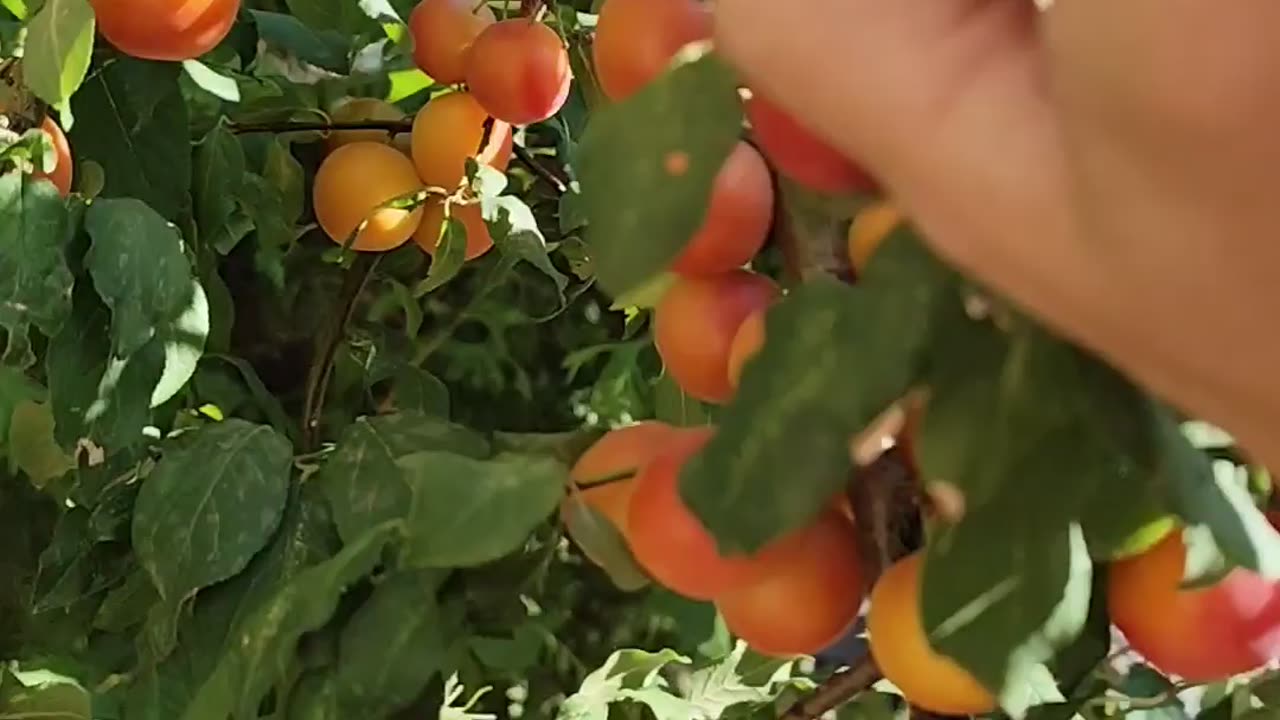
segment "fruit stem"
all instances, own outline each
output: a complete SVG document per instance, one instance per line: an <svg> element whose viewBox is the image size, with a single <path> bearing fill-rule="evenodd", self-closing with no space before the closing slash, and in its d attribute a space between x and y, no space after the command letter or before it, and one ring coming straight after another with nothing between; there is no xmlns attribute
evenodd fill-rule
<svg viewBox="0 0 1280 720"><path fill-rule="evenodd" d="M869 688L883 676L869 653L855 666L838 671L822 684L811 694L790 707L778 720L816 720L857 694Z"/></svg>
<svg viewBox="0 0 1280 720"><path fill-rule="evenodd" d="M523 146L513 144L513 154L518 161L536 175L554 187L559 194L568 193L570 180L560 169L553 169L541 163Z"/></svg>

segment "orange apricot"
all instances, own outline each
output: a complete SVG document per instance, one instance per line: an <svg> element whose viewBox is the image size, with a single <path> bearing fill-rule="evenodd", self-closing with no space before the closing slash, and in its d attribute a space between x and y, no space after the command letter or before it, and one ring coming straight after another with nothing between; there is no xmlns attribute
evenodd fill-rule
<svg viewBox="0 0 1280 720"><path fill-rule="evenodd" d="M619 428L606 433L578 458L569 473L570 480L578 486L580 499L608 519L625 536L628 509L635 483L635 475L622 479L615 478L622 473L637 473L654 457L665 449L668 443L679 432L673 426L660 421L650 420ZM571 495L562 502L562 512L567 503L576 501ZM610 481L597 487L592 486L606 480Z"/></svg>
<svg viewBox="0 0 1280 720"><path fill-rule="evenodd" d="M692 42L709 39L712 34L712 15L708 6L697 0L606 0L598 16L593 45L593 56L596 74L603 92L613 100L622 100L638 91L665 71L679 50Z"/></svg>
<svg viewBox="0 0 1280 720"><path fill-rule="evenodd" d="M336 105L330 113L330 119L336 123L350 123L366 121L397 121L405 118L405 113L394 105L382 99L369 97L347 98ZM365 130L336 130L330 133L326 141L327 150L331 152L339 147L356 142L394 143L398 136L408 134L401 133L394 137L392 133L377 129Z"/></svg>
<svg viewBox="0 0 1280 720"><path fill-rule="evenodd" d="M1162 672L1179 676L1188 682L1203 683L1226 679L1280 659L1280 582L1268 580L1247 569L1237 568L1209 587L1181 589L1186 559L1186 546L1181 532L1171 532L1146 552L1112 563L1108 579L1108 607L1111 620L1137 652Z"/></svg>
<svg viewBox="0 0 1280 720"><path fill-rule="evenodd" d="M467 158L475 158L480 165L488 165L500 171L505 171L511 157L513 137L510 124L492 119L470 92L452 92L432 98L416 115L412 131L412 156L420 178L429 186L440 187L453 191L464 179Z"/></svg>
<svg viewBox="0 0 1280 720"><path fill-rule="evenodd" d="M679 276L661 298L654 311L655 345L668 373L684 392L707 402L722 403L730 399L733 393L729 364L732 343L742 323L751 313L772 303L780 293L777 285L765 276L742 270L706 276Z"/></svg>
<svg viewBox="0 0 1280 720"><path fill-rule="evenodd" d="M513 18L490 25L478 35L466 55L466 81L469 89L483 108L494 117L514 125L525 125L546 120L559 111L568 97L572 77L567 50L556 32L544 24L528 18Z"/></svg>
<svg viewBox="0 0 1280 720"><path fill-rule="evenodd" d="M411 12L408 21L409 32L414 41L413 58L417 67L438 83L447 85L463 82L466 72L465 54L470 45L483 29L497 20L485 0L421 0Z"/></svg>
<svg viewBox="0 0 1280 720"><path fill-rule="evenodd" d="M787 545L789 552L785 559L779 558L768 576L758 582L716 597L715 604L730 631L759 653L774 656L814 655L831 645L856 623L863 600L861 569L853 524L838 510L828 510L809 526L798 532Z"/></svg>
<svg viewBox="0 0 1280 720"><path fill-rule="evenodd" d="M668 442L668 448L648 461L636 478L628 509L626 536L636 561L657 582L673 592L695 600L710 600L763 580L794 555L795 534L789 534L750 554L723 554L716 540L684 502L679 489L680 472L686 461L703 447L715 433L713 427L684 428Z"/></svg>
<svg viewBox="0 0 1280 720"><path fill-rule="evenodd" d="M324 159L316 173L313 189L313 201L317 222L333 241L342 244L367 219L367 223L355 238L352 248L359 251L383 251L395 248L407 241L419 225L423 214L422 207L412 209L379 207L388 201L420 190L422 186L411 161L395 149L382 143L356 142L339 148Z"/></svg>
<svg viewBox="0 0 1280 720"><path fill-rule="evenodd" d="M751 260L765 243L773 217L774 191L768 168L761 155L746 142L738 142L715 177L703 222L671 265L674 271L686 274L707 274L721 272L742 266Z"/></svg>
<svg viewBox="0 0 1280 720"><path fill-rule="evenodd" d="M881 201L861 209L854 217L847 234L847 250L850 263L855 272L862 272L876 251L888 236L903 221L903 215L897 207L885 201Z"/></svg>
<svg viewBox="0 0 1280 720"><path fill-rule="evenodd" d="M69 195L72 184L74 163L71 157L69 142L63 130L47 115L42 122L41 128L50 139L55 155L55 164L53 169L47 173L41 170L34 171L33 176L37 178L47 179L56 187L60 195L65 198Z"/></svg>
<svg viewBox="0 0 1280 720"><path fill-rule="evenodd" d="M484 222L481 207L477 204L460 205L455 204L450 209L451 215L461 221L466 233L466 245L465 260L470 260L482 255L494 246L487 224ZM421 223L413 235L414 240L423 250L433 255L441 237L444 214L443 202L435 198L429 198L424 206L424 212Z"/></svg>
<svg viewBox="0 0 1280 720"><path fill-rule="evenodd" d="M765 335L767 307L762 307L753 311L744 319L731 342L728 359L728 373L731 387L736 390L739 384L742 372L747 362L762 350L765 342Z"/></svg>
<svg viewBox="0 0 1280 720"><path fill-rule="evenodd" d="M162 61L179 61L196 58L215 48L229 33L241 6L240 0L89 0L95 12L97 28L104 38L123 53L139 58Z"/></svg>
<svg viewBox="0 0 1280 720"><path fill-rule="evenodd" d="M898 561L884 571L872 590L867 620L870 650L885 678L898 688L910 703L930 712L946 715L978 715L993 711L996 706L995 698L981 683L957 663L933 648L922 625L920 592L923 551L918 551Z"/></svg>
<svg viewBox="0 0 1280 720"><path fill-rule="evenodd" d="M752 134L772 166L782 175L810 189L832 194L840 194L873 189L876 184L864 171L833 147L819 138L779 107L758 94L754 94L744 105L746 115L752 127Z"/></svg>

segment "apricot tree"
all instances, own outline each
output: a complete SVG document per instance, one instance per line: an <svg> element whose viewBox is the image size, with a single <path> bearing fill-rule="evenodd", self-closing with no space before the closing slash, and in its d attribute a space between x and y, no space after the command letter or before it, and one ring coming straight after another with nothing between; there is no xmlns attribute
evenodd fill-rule
<svg viewBox="0 0 1280 720"><path fill-rule="evenodd" d="M713 3L679 0L0 0L0 596L0 719L274 720L523 718L688 720L951 715L1043 720L1130 716L1269 718L1280 700L1280 546L1271 478L1220 432L1173 409L933 255L910 215L866 168L726 66L715 50Z"/></svg>

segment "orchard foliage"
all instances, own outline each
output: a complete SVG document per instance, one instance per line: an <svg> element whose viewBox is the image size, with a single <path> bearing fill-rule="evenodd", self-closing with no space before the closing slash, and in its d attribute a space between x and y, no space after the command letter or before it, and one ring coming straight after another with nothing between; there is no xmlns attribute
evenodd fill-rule
<svg viewBox="0 0 1280 720"><path fill-rule="evenodd" d="M886 717L914 712L1020 718L1265 717L1280 700L1280 537L1271 523L1272 481L1219 432L1177 412L937 259L872 176L725 66L712 44L712 7L697 0L0 0L0 719L658 718Z"/></svg>

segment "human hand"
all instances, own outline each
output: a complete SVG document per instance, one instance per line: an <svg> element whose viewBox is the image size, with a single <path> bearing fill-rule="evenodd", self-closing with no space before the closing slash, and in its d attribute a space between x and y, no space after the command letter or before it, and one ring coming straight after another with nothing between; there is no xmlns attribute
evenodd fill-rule
<svg viewBox="0 0 1280 720"><path fill-rule="evenodd" d="M1280 47L1273 43L1280 5L1259 0L1223 4L1191 0L1062 0L1041 15L1030 0L719 0L716 7L716 45L750 83L874 174L939 254L1194 415L1222 425L1263 462L1280 463L1280 338L1270 319L1280 308L1280 287L1270 277L1280 265L1280 244L1272 237L1280 226L1280 93L1272 89L1280 71Z"/></svg>

